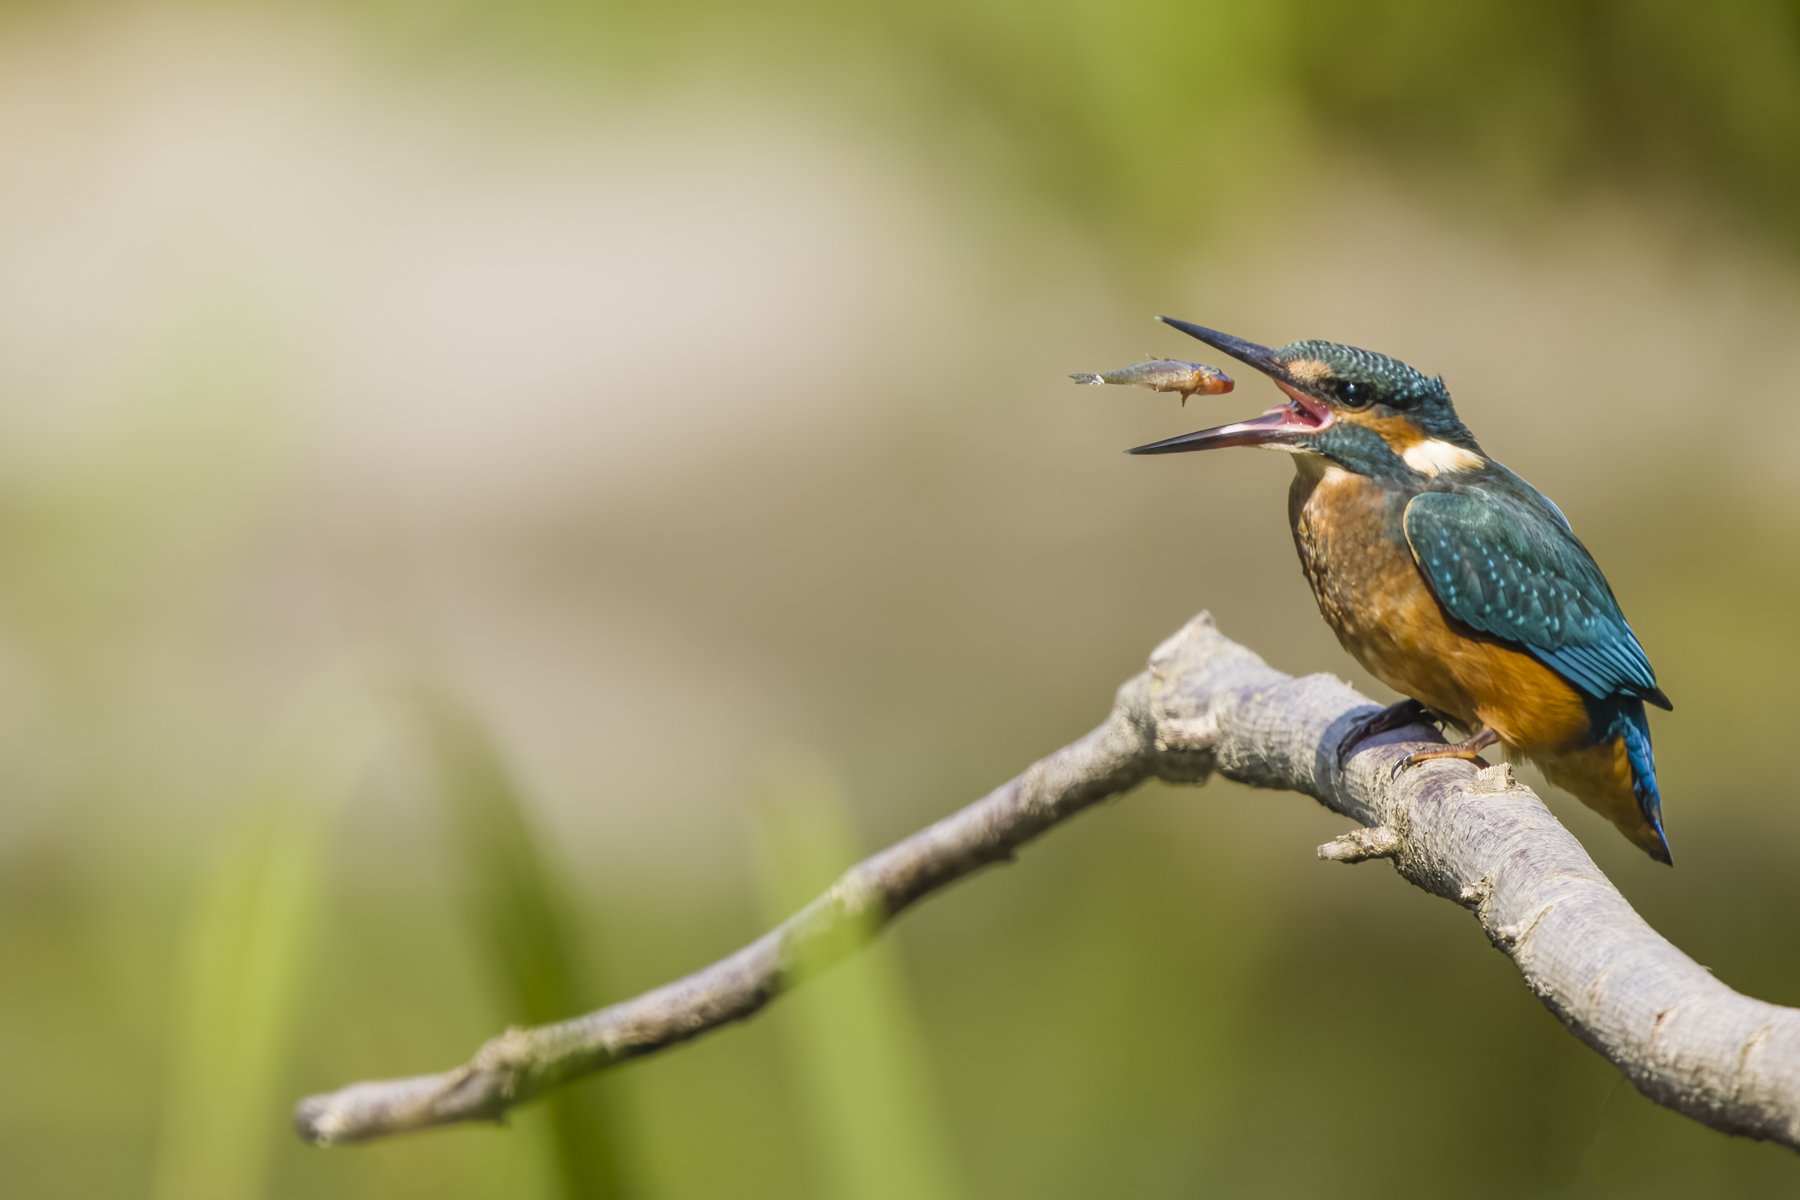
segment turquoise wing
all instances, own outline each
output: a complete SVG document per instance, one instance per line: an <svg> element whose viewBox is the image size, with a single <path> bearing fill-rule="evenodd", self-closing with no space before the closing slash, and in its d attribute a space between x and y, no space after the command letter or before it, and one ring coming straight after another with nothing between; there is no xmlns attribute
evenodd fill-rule
<svg viewBox="0 0 1800 1200"><path fill-rule="evenodd" d="M1425 492L1410 501L1404 513L1404 531L1414 557L1439 602L1451 616L1480 631L1523 648L1594 700L1628 697L1670 708L1646 655L1624 617L1599 567L1567 526L1550 515L1505 497L1472 492Z"/></svg>

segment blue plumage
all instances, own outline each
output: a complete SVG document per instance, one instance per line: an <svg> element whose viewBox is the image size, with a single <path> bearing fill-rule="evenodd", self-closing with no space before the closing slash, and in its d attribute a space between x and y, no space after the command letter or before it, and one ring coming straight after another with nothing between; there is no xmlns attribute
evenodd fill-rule
<svg viewBox="0 0 1800 1200"><path fill-rule="evenodd" d="M1669 707L1646 657L1593 558L1554 511L1490 488L1482 491L1427 491L1411 499L1404 513L1405 533L1414 555L1438 599L1452 616L1478 630L1522 647L1596 701L1624 697Z"/></svg>

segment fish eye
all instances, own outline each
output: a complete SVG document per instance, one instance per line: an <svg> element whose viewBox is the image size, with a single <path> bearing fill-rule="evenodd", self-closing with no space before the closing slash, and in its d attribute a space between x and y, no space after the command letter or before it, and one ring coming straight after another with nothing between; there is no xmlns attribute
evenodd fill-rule
<svg viewBox="0 0 1800 1200"><path fill-rule="evenodd" d="M1366 407L1373 399L1373 389L1368 385L1347 380L1338 382L1336 389L1339 401L1347 407L1354 408Z"/></svg>

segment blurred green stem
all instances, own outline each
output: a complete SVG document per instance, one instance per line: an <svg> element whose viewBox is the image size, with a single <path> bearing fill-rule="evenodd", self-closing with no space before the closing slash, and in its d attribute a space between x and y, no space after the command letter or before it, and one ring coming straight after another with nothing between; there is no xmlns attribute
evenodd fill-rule
<svg viewBox="0 0 1800 1200"><path fill-rule="evenodd" d="M237 1200L263 1194L270 1179L275 1130L267 1115L278 1105L283 1058L293 1033L305 961L323 903L331 833L369 759L371 722L361 698L342 674L315 680L295 708L236 828L225 831L190 914L176 976L181 994L168 1052L168 1074L151 1191L158 1200Z"/></svg>

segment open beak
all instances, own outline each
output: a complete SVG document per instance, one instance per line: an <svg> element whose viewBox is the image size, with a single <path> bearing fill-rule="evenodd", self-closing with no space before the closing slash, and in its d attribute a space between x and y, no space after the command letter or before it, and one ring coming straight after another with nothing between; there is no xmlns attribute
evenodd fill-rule
<svg viewBox="0 0 1800 1200"><path fill-rule="evenodd" d="M1330 408L1322 401L1306 393L1271 349L1218 331L1162 315L1157 319L1268 375L1287 397L1287 401L1250 420L1229 424L1133 448L1129 454L1165 454L1237 446L1291 445L1299 438L1320 432L1334 420Z"/></svg>

